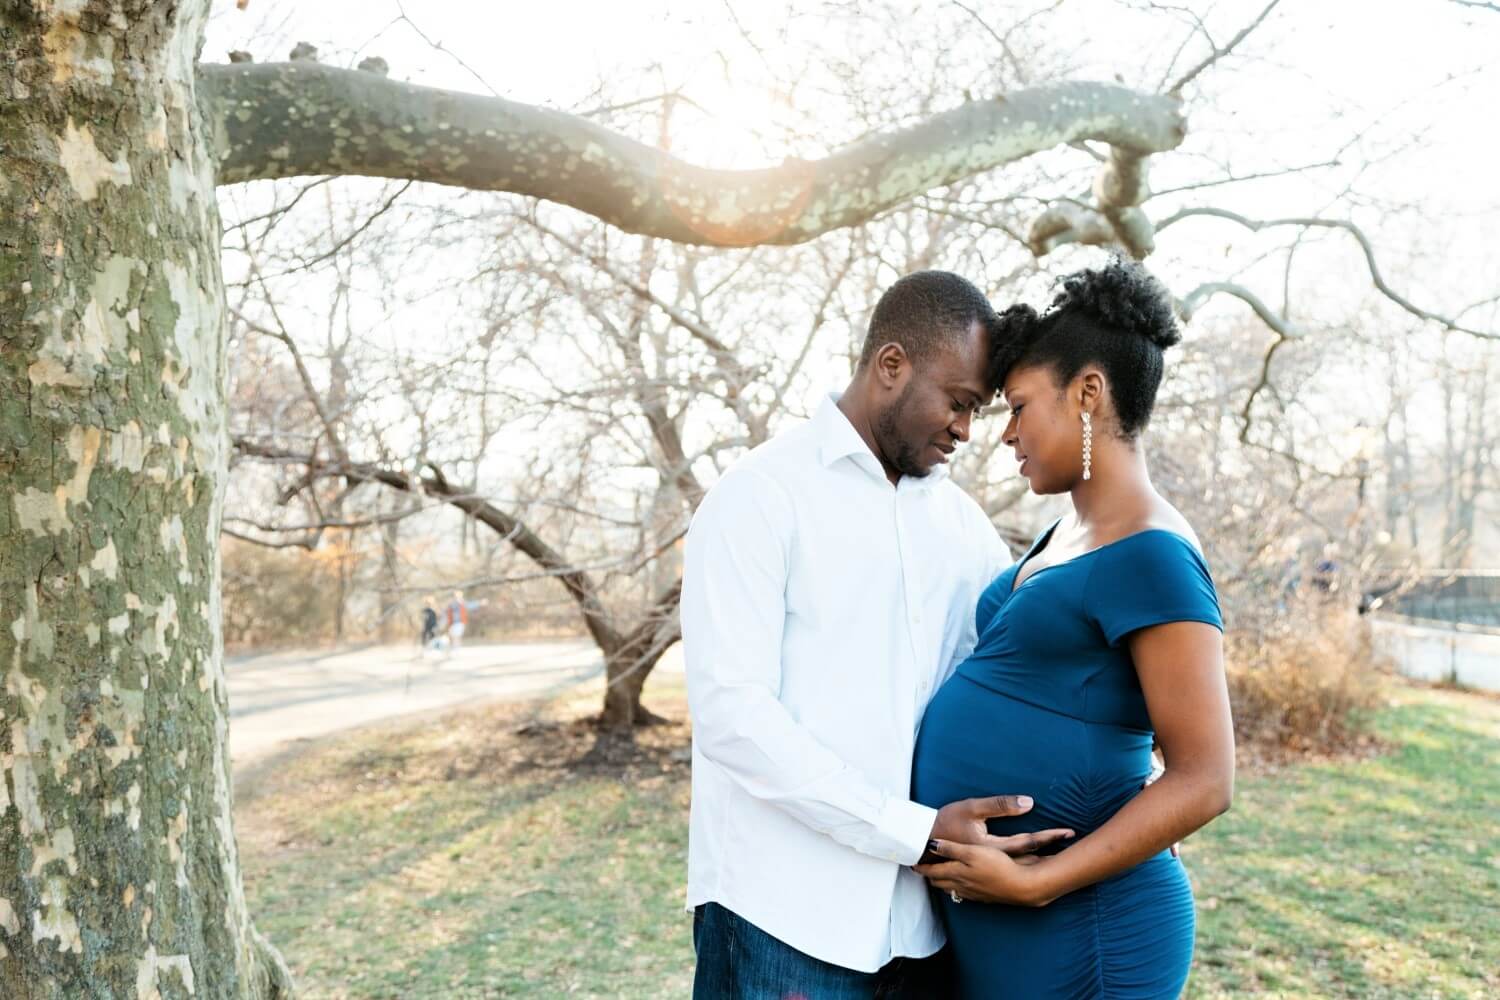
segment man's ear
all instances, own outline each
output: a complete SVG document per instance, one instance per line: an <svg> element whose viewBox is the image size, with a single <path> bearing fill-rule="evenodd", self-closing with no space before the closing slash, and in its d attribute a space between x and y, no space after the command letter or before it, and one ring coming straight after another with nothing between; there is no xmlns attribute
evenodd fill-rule
<svg viewBox="0 0 1500 1000"><path fill-rule="evenodd" d="M884 345L877 351L873 359L873 370L878 383L883 387L889 389L895 388L904 380L911 367L909 358L900 344L893 342Z"/></svg>

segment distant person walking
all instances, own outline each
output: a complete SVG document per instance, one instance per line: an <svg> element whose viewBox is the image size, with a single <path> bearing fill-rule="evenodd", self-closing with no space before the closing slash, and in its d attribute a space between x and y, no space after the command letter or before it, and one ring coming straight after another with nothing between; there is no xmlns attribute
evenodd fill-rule
<svg viewBox="0 0 1500 1000"><path fill-rule="evenodd" d="M485 601L465 601L462 590L455 590L450 601L445 608L446 627L449 641L448 648L449 656L460 647L468 622L468 612L483 605Z"/></svg>
<svg viewBox="0 0 1500 1000"><path fill-rule="evenodd" d="M421 614L421 633L420 644L423 654L437 642L439 618L432 605L432 601L424 602Z"/></svg>

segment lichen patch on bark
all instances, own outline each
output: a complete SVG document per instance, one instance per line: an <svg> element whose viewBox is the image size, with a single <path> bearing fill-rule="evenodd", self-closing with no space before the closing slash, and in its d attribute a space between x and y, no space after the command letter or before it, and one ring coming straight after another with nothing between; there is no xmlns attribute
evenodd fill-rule
<svg viewBox="0 0 1500 1000"><path fill-rule="evenodd" d="M48 864L58 860L63 861L69 875L76 875L78 870L75 839L71 828L65 827L53 832L47 841L39 845L34 845L31 872L33 876L41 875Z"/></svg>
<svg viewBox="0 0 1500 1000"><path fill-rule="evenodd" d="M83 948L80 929L74 913L69 909L67 901L67 881L59 876L45 879L45 887L41 894L41 905L33 917L32 939L35 943L55 938L59 951L82 954Z"/></svg>
<svg viewBox="0 0 1500 1000"><path fill-rule="evenodd" d="M153 944L141 958L137 969L136 990L138 1000L161 1000L160 978L163 973L169 972L176 975L185 991L190 995L196 995L195 978L190 958L186 955L159 955Z"/></svg>
<svg viewBox="0 0 1500 1000"><path fill-rule="evenodd" d="M73 304L70 296L62 294L51 308L40 310L31 320L44 328L45 337L36 359L28 368L30 380L37 387L87 388L93 385L100 371L110 363L112 356L127 349L131 333L139 330L139 312L129 306L133 277L146 271L144 262L122 255L112 255L104 263L95 277L80 321L73 327L66 320Z"/></svg>
<svg viewBox="0 0 1500 1000"><path fill-rule="evenodd" d="M109 84L114 78L114 39L107 34L86 32L81 25L81 17L88 0L59 0L49 3L44 0L36 0L35 5L48 24L42 40L43 50L52 70L52 82L63 85L77 76L102 84ZM88 55L92 47L94 55Z"/></svg>
<svg viewBox="0 0 1500 1000"><path fill-rule="evenodd" d="M76 126L70 118L58 143L59 160L73 186L83 201L88 202L98 197L102 185L106 183L124 186L132 182L131 168L123 151L112 161L97 148L90 125Z"/></svg>

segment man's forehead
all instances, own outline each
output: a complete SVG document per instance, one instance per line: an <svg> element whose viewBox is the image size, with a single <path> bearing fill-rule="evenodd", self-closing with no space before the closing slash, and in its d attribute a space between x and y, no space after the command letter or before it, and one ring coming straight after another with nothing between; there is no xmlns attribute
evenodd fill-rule
<svg viewBox="0 0 1500 1000"><path fill-rule="evenodd" d="M950 383L965 383L965 387L982 394L987 390L986 381L988 360L988 334L983 325L976 320L965 337L943 337L937 349L931 352L930 363L936 376L942 381Z"/></svg>

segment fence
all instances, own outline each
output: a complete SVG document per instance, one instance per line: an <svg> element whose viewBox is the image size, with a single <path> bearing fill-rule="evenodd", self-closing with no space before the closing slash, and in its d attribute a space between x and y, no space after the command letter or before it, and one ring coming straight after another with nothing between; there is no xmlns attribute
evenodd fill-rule
<svg viewBox="0 0 1500 1000"><path fill-rule="evenodd" d="M1485 690L1500 691L1500 571L1435 571L1396 585L1383 586L1366 594L1365 607L1369 611L1374 648L1392 659L1403 674L1426 681L1454 683Z"/></svg>

